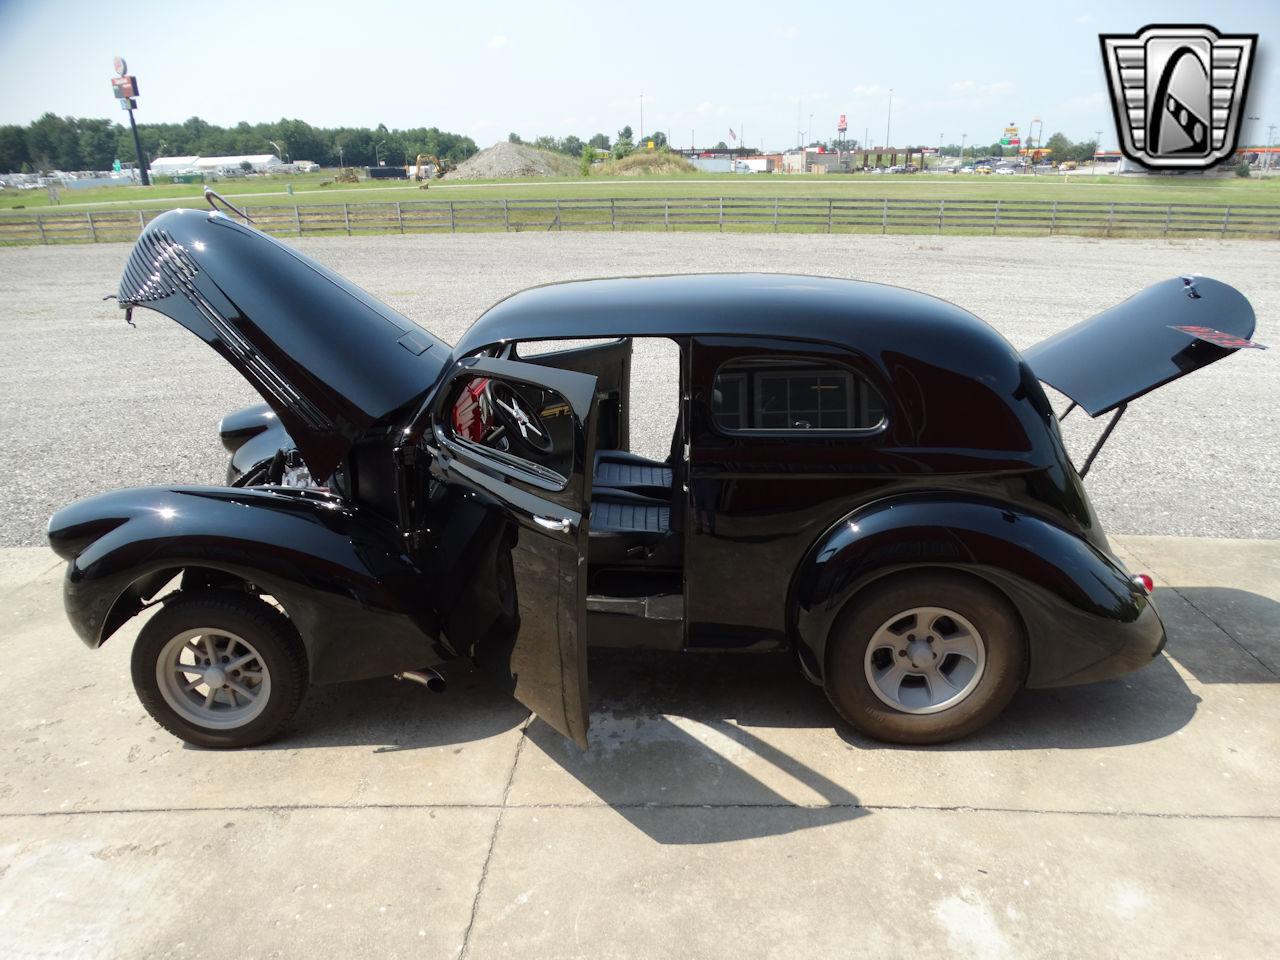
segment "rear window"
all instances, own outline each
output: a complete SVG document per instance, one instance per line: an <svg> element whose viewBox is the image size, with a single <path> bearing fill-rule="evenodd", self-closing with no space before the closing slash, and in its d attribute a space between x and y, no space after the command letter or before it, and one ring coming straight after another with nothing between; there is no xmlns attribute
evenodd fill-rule
<svg viewBox="0 0 1280 960"><path fill-rule="evenodd" d="M863 377L852 370L836 363L784 357L739 358L724 364L718 370L713 383L712 409L716 427L727 432L866 431L877 427L885 420L885 404L879 392Z"/></svg>

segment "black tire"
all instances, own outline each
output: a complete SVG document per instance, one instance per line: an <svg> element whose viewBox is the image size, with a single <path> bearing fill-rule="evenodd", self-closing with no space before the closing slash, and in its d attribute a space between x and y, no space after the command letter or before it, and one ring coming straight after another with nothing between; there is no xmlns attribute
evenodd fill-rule
<svg viewBox="0 0 1280 960"><path fill-rule="evenodd" d="M1022 684L1026 673L1026 643L1020 620L1007 600L994 589L970 577L939 571L898 575L857 595L833 627L827 649L824 689L836 710L854 729L874 739L897 744L922 745L942 743L962 738L987 725L1003 711ZM933 713L921 714L893 707L874 691L867 675L868 648L880 627L903 611L932 606L953 611L969 621L981 636L986 662L975 685L962 699Z"/></svg>
<svg viewBox="0 0 1280 960"><path fill-rule="evenodd" d="M240 748L259 744L278 734L295 713L308 687L308 669L305 648L286 617L264 602L249 595L223 591L208 591L178 598L166 604L142 629L132 651L131 670L134 688L144 708L164 729L192 745L210 748ZM243 639L255 649L270 681L265 703L257 714L238 727L206 727L175 710L161 691L157 663L172 640L188 630L214 627Z"/></svg>

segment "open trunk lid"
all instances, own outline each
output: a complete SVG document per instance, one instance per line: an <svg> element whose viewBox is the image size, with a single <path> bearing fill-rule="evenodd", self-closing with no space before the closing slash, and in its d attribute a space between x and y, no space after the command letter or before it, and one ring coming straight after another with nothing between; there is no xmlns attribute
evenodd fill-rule
<svg viewBox="0 0 1280 960"><path fill-rule="evenodd" d="M1037 378L1064 394L1095 418L1163 385L1202 368L1242 348L1261 346L1249 340L1255 329L1255 314L1247 299L1233 287L1207 277L1180 277L1156 283L1121 303L1047 339L1022 353Z"/></svg>
<svg viewBox="0 0 1280 960"><path fill-rule="evenodd" d="M220 213L187 209L166 212L148 224L136 244L120 282L118 298L123 308L146 307L167 315L208 342L251 383L274 410L315 477L328 478L363 433L391 413L419 400L437 379L451 351L447 345L341 277L262 232L240 224Z"/></svg>

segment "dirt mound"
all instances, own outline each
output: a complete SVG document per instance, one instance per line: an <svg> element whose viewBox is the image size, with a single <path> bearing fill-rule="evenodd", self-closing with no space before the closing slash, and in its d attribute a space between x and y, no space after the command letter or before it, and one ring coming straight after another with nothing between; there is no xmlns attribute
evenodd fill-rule
<svg viewBox="0 0 1280 960"><path fill-rule="evenodd" d="M445 176L446 180L503 179L525 177L548 177L573 175L578 171L577 159L541 150L526 145L507 142L499 142L469 158Z"/></svg>
<svg viewBox="0 0 1280 960"><path fill-rule="evenodd" d="M636 152L622 159L606 163L603 173L607 175L622 176L636 176L667 175L696 172L696 168L680 154L667 151Z"/></svg>

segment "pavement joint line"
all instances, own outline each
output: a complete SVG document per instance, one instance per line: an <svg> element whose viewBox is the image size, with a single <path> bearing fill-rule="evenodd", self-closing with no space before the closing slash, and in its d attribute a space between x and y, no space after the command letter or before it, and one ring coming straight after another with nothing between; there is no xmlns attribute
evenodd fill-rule
<svg viewBox="0 0 1280 960"><path fill-rule="evenodd" d="M1159 820L1280 822L1280 813L1186 813L1159 811L1028 808L968 805L832 803L828 804L764 803L668 803L646 802L611 803L600 801L529 803L509 804L505 799L499 803L267 804L232 806L108 808L95 810L0 812L0 820L159 814L362 811L497 810L499 814L481 878L482 885L497 837L502 813L508 810L640 810L663 811L716 810L787 810L817 812L832 810L863 810L875 812L973 813Z"/></svg>
<svg viewBox="0 0 1280 960"><path fill-rule="evenodd" d="M492 859L516 774L520 757L527 739L527 730L535 715L530 714L521 725L520 734L516 747L491 837L482 866L468 921L457 957L461 960L469 955L473 930L478 916L479 906L486 883Z"/></svg>
<svg viewBox="0 0 1280 960"><path fill-rule="evenodd" d="M1164 581L1164 585L1193 609L1207 620L1226 637L1257 663L1264 671L1280 680L1280 675L1266 663L1262 660L1229 630L1215 619L1210 613L1203 609L1168 581ZM1130 546L1125 546L1143 566L1154 570L1155 566L1148 563Z"/></svg>

